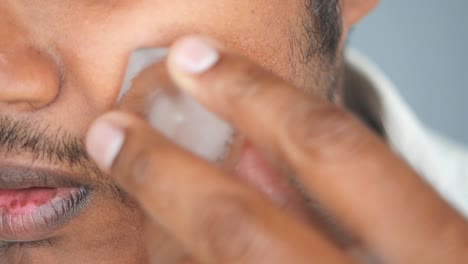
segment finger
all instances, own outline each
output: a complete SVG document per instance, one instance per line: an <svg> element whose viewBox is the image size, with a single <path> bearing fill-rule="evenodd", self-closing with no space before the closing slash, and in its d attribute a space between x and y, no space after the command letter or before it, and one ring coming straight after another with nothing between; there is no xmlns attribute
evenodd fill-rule
<svg viewBox="0 0 468 264"><path fill-rule="evenodd" d="M299 181L335 214L345 225L358 234L365 244L392 263L419 263L423 257L427 262L442 261L455 257L467 258L467 221L451 208L379 139L350 115L321 99L293 88L285 82L241 57L228 53L211 41L189 36L172 46L168 61L169 69L173 79L180 87L225 119L257 143L286 161L296 173Z"/></svg>
<svg viewBox="0 0 468 264"><path fill-rule="evenodd" d="M114 113L103 117L94 124L88 133L87 142L88 151L101 167L111 173L127 192L135 196L143 209L155 222L159 223L186 248L195 259L201 263L309 263L312 259L322 263L348 263L346 258L329 242L318 233L306 228L272 205L262 196L226 176L215 167L171 143L154 131L142 121L131 116ZM111 138L117 138L115 143Z"/></svg>
<svg viewBox="0 0 468 264"><path fill-rule="evenodd" d="M334 225L315 210L311 212L310 202L293 189L289 188L291 185L290 179L282 176L273 169L265 171L268 166L266 161L261 159L255 155L255 150L253 146L243 148L247 145L237 133L230 142L229 152L217 165L234 172L235 176L242 175L245 177L236 177L241 181L245 182L266 195L276 204L289 213L294 219L302 220L315 228L319 229L332 238L342 247L348 247L354 242L351 238L343 236L344 232L338 232L336 225ZM175 96L180 92L171 81L167 69L165 61L154 64L145 69L132 80L131 89L128 90L118 103L118 109L145 117L145 115L152 125L159 127L157 119L150 117L151 113L147 110L153 109L150 104L154 101L156 94L161 92ZM271 179L275 179L276 190L273 190L269 187L264 187L272 185L257 179ZM237 157L241 154L241 149L244 159L243 166L236 166ZM255 178L244 176L252 173L252 168L262 167L262 170L256 170L255 174ZM264 173L266 175L258 177L260 173Z"/></svg>
<svg viewBox="0 0 468 264"><path fill-rule="evenodd" d="M149 258L149 263L154 264L164 263L165 264L182 264L189 263L191 257L187 253L183 246L173 237L160 225L150 218L147 218L144 224L145 226L145 234L147 255Z"/></svg>

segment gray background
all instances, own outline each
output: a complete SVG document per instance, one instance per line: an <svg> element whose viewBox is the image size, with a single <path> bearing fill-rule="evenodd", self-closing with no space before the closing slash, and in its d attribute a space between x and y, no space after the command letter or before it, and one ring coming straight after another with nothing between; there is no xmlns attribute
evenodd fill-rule
<svg viewBox="0 0 468 264"><path fill-rule="evenodd" d="M363 53L383 69L398 88L400 93L425 124L452 139L457 140L468 147L468 103L468 73L467 69L468 55L468 0L381 0L380 6L351 33L350 45Z"/></svg>

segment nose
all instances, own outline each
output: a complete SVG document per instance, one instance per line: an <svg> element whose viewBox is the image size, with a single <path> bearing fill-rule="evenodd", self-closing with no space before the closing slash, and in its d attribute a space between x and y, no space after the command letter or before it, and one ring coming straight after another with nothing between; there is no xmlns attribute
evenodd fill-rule
<svg viewBox="0 0 468 264"><path fill-rule="evenodd" d="M33 42L28 40L27 36L21 34L22 31L16 27L14 22L10 21L1 21L5 19L0 18L0 111L10 110L17 111L31 111L43 108L53 102L58 95L60 88L60 72L56 62L46 53L35 47Z"/></svg>

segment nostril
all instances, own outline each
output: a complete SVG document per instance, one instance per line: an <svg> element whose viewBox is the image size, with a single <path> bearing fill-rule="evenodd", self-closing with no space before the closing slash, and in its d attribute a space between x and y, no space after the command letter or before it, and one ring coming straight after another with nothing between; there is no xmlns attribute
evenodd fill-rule
<svg viewBox="0 0 468 264"><path fill-rule="evenodd" d="M43 108L54 102L60 92L61 76L57 63L48 55L31 48L18 48L6 53L1 54L0 59L0 104L11 108L14 107L23 111L26 109L31 111Z"/></svg>

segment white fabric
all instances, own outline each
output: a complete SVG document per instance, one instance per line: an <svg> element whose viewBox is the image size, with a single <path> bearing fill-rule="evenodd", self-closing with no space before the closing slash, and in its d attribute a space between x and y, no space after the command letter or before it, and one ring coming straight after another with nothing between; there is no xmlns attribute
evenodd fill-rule
<svg viewBox="0 0 468 264"><path fill-rule="evenodd" d="M380 118L391 146L399 154L417 171L450 203L468 218L468 151L459 144L449 141L423 125L413 114L406 103L402 100L394 86L382 72L366 58L354 50L347 50L345 56L347 63L370 83L381 103L381 109Z"/></svg>

